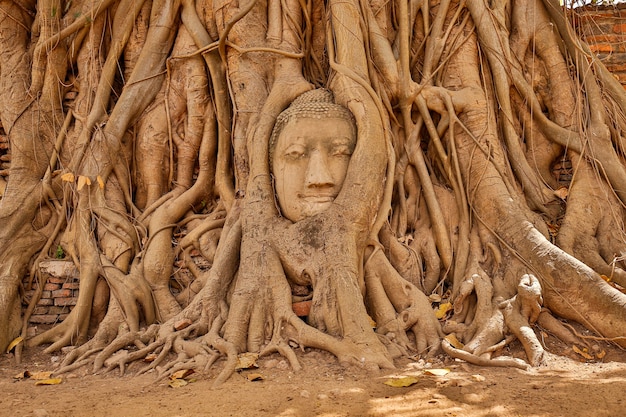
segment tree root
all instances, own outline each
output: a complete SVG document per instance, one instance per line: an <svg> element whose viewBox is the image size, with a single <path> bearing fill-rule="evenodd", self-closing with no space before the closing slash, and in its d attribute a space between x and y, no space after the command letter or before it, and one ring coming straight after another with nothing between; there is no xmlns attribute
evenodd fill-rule
<svg viewBox="0 0 626 417"><path fill-rule="evenodd" d="M464 350L453 347L450 342L444 339L441 345L444 351L453 358L459 359L478 366L503 367L512 367L524 370L528 370L530 366L522 360L515 358L502 357L496 358L487 358L473 354Z"/></svg>

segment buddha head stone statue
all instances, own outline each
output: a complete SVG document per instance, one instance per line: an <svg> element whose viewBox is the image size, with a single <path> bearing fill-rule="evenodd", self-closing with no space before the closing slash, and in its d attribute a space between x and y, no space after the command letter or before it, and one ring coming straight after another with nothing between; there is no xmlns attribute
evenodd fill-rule
<svg viewBox="0 0 626 417"><path fill-rule="evenodd" d="M270 168L274 176L276 193L281 211L284 217L295 222L322 212L329 208L341 189L346 175L350 158L356 145L357 131L354 117L348 109L334 102L332 92L324 89L317 89L303 94L296 98L289 107L278 116L270 140Z"/></svg>

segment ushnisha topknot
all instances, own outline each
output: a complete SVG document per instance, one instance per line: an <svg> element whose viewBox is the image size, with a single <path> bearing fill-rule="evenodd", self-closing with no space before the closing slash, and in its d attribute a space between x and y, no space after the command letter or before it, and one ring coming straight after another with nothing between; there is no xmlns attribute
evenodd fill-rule
<svg viewBox="0 0 626 417"><path fill-rule="evenodd" d="M329 90L321 88L305 92L292 101L289 107L279 114L270 137L269 146L269 160L271 169L273 161L273 156L276 144L279 136L286 124L293 120L304 118L320 119L333 118L343 119L349 121L353 129L354 136L356 137L356 125L354 116L346 107L335 103L333 93Z"/></svg>

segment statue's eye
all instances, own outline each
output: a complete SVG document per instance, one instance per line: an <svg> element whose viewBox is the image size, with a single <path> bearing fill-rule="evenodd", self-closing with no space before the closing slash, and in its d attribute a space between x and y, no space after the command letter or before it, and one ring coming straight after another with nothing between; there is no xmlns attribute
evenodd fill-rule
<svg viewBox="0 0 626 417"><path fill-rule="evenodd" d="M305 155L305 148L301 146L293 145L291 146L290 146L285 150L285 154L284 154L287 159L295 160L300 159Z"/></svg>
<svg viewBox="0 0 626 417"><path fill-rule="evenodd" d="M346 145L337 145L332 147L331 154L333 156L344 157L348 157L352 155L353 152L351 147L350 147Z"/></svg>

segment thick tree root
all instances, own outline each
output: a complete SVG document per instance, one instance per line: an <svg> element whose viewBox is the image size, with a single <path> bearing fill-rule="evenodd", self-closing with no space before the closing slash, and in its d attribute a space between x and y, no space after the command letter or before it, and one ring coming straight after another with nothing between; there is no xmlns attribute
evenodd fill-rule
<svg viewBox="0 0 626 417"><path fill-rule="evenodd" d="M522 360L515 358L497 357L499 358L487 358L473 354L464 350L453 347L450 342L444 339L441 345L444 351L449 355L454 358L462 360L475 365L482 366L505 367L512 367L524 370L528 370L530 366Z"/></svg>

